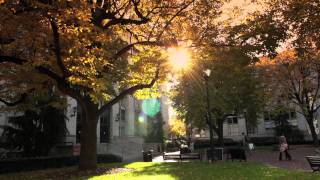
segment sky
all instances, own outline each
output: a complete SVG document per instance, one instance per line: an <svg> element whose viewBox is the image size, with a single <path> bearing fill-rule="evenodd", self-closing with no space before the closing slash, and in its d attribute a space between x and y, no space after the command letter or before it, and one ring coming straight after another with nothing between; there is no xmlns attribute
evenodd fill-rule
<svg viewBox="0 0 320 180"><path fill-rule="evenodd" d="M247 18L249 14L254 12L257 11L262 11L264 6L263 5L263 1L261 0L229 0L231 1L227 3L222 6L222 14L220 18L218 18L218 21L223 21L231 18L232 20L232 24L236 24L241 22Z"/></svg>

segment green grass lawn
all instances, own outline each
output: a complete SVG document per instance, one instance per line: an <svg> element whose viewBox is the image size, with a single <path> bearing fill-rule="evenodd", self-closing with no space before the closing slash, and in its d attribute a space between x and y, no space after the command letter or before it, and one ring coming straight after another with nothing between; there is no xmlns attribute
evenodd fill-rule
<svg viewBox="0 0 320 180"><path fill-rule="evenodd" d="M290 180L297 179L305 180L310 179L320 179L320 174L314 173L290 171L257 163L247 162L217 162L212 164L204 162L176 163L153 163L138 162L127 164L122 163L112 164L101 164L100 168L110 169L125 168L123 172L117 173L112 170L105 173L105 171L85 173L80 174L76 171L75 167L69 168L51 170L20 173L1 175L0 179L16 180L29 179L83 179L98 180L102 179L121 180L161 180L165 179L198 180L215 179L219 180L232 179L238 180L243 179L267 179L265 180L274 179L286 179Z"/></svg>

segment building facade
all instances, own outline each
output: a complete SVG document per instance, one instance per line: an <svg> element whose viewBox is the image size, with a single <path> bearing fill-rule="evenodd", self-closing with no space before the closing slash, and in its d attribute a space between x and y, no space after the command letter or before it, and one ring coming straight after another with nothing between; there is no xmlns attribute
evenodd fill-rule
<svg viewBox="0 0 320 180"><path fill-rule="evenodd" d="M225 121L223 125L223 134L224 138L231 139L235 141L242 141L242 133L246 134L249 137L276 137L276 129L275 131L276 125L274 119L269 112L264 112L257 120L256 126L252 127L249 127L244 116L229 116ZM304 116L296 112L288 112L286 120L292 127L299 130L303 135L304 140L311 141L312 139L311 133L308 125L306 120L305 120ZM203 130L193 129L193 139L209 139L209 133L207 130ZM319 134L319 129L318 120L317 117L314 121L315 128L317 133Z"/></svg>
<svg viewBox="0 0 320 180"><path fill-rule="evenodd" d="M145 137L147 133L147 115L143 110L142 105L143 101L135 99L133 96L126 96L126 97L114 105L100 117L97 126L97 154L114 154L122 157L124 161L130 161L137 160L142 158L142 151L146 148L152 148L153 143L145 143ZM66 144L76 146L80 146L81 130L81 120L83 116L81 109L73 98L67 97L68 105L65 112L68 119L66 125L68 132L64 140L61 144ZM156 113L161 115L164 125L168 120L168 113L166 105L165 98L155 99L160 105L160 109ZM16 114L8 112L0 112L0 125L9 125L8 120ZM0 127L0 136L3 130Z"/></svg>

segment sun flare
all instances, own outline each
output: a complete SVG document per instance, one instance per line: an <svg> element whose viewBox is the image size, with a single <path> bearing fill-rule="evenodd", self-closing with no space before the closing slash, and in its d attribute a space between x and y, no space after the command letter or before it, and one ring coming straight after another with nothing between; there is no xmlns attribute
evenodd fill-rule
<svg viewBox="0 0 320 180"><path fill-rule="evenodd" d="M175 70L179 70L186 69L190 64L191 57L190 53L187 48L180 47L176 47L174 48L169 48L168 50L169 60L171 64Z"/></svg>

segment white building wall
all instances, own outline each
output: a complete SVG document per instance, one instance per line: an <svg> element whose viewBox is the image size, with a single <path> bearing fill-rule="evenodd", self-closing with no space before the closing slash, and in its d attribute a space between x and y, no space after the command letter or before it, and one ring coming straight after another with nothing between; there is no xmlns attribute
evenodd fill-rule
<svg viewBox="0 0 320 180"><path fill-rule="evenodd" d="M118 103L112 106L111 115L111 122L112 120L111 127L111 136L120 136L120 130L119 132L120 126L120 118L119 120L120 116L119 117L120 109L120 104Z"/></svg>
<svg viewBox="0 0 320 180"><path fill-rule="evenodd" d="M129 96L125 99L127 100L126 107L126 135L129 136L134 136L135 130L134 132L135 125L135 121L137 117L136 118L135 111L135 107L134 98L131 96Z"/></svg>
<svg viewBox="0 0 320 180"><path fill-rule="evenodd" d="M68 136L67 134L65 142L73 142L71 143L76 144L76 126L77 108L77 103L73 98L69 97L67 97L67 103L68 103L67 107L66 114L68 118L67 123L66 121L66 125L68 132Z"/></svg>
<svg viewBox="0 0 320 180"><path fill-rule="evenodd" d="M238 123L236 124L230 124L226 121L223 126L223 132L224 138L230 138L236 141L238 141L242 139L242 132L247 133L246 125L245 120L242 116L238 118ZM254 133L248 133L249 138L250 137L273 137L275 136L275 132L273 128L275 124L271 121L265 121L263 117L259 117L257 120L257 125L254 131ZM296 124L300 131L301 130L305 135L305 140L312 140L312 139L309 127L303 115L302 115L298 113L297 112L296 119L287 120L294 125ZM195 138L209 138L209 131L207 130L205 131L200 132L202 133L194 133L193 136ZM217 138L216 134L214 138Z"/></svg>
<svg viewBox="0 0 320 180"><path fill-rule="evenodd" d="M168 134L169 126L169 102L168 97L164 96L162 96L160 100L161 102L161 113L164 124L163 127L165 136L166 135Z"/></svg>

